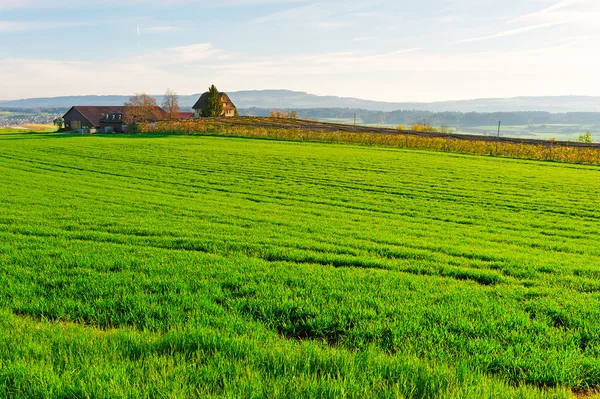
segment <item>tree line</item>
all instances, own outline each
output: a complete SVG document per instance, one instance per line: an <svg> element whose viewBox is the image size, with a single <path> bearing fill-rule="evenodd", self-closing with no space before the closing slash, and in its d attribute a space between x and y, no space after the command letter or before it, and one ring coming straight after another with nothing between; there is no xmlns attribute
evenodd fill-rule
<svg viewBox="0 0 600 399"><path fill-rule="evenodd" d="M416 124L436 126L446 125L467 127L496 125L500 121L506 125L534 125L553 124L600 125L600 112L584 112L552 113L539 111L529 112L496 112L490 113L470 112L466 113L460 112L438 112L414 110L401 110L388 112L359 109L337 108L316 108L312 109L280 109L281 114L294 112L300 119L352 119L355 113L364 124L412 125ZM268 116L274 111L270 109L256 108L240 109L241 115L254 116Z"/></svg>

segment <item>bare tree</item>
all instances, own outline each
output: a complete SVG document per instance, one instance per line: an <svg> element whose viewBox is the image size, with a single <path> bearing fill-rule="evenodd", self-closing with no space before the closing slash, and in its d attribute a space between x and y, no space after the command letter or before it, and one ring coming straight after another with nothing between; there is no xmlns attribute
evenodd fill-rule
<svg viewBox="0 0 600 399"><path fill-rule="evenodd" d="M159 120L161 119L160 110L155 99L144 93L137 93L124 104L125 109L124 110L123 120L128 124L135 123L140 123Z"/></svg>
<svg viewBox="0 0 600 399"><path fill-rule="evenodd" d="M167 89L164 96L162 103L162 109L166 112L169 119L178 119L180 110L179 103L179 98L177 94L171 89Z"/></svg>
<svg viewBox="0 0 600 399"><path fill-rule="evenodd" d="M288 118L288 113L286 113L280 110L270 110L268 117L273 118L280 119L284 119Z"/></svg>

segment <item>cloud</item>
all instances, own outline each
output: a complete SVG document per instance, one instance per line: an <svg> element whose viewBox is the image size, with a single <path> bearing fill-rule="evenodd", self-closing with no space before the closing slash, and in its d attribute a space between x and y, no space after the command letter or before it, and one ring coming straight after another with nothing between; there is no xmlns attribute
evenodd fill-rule
<svg viewBox="0 0 600 399"><path fill-rule="evenodd" d="M526 25L517 28L511 27L492 34L485 35L459 40L455 43L468 43L493 39L521 34L562 25L569 25L573 26L577 29L585 28L584 36L588 36L591 31L599 32L597 21L600 16L600 3L596 0L562 0L544 8L536 12L523 14L512 18L505 22L504 26L508 27L525 23Z"/></svg>
<svg viewBox="0 0 600 399"><path fill-rule="evenodd" d="M190 45L173 47L143 55L137 57L135 61L147 65L151 65L156 67L163 66L190 65L194 65L202 62L207 65L212 64L218 61L229 60L234 57L222 50L215 48L211 43L200 43Z"/></svg>
<svg viewBox="0 0 600 399"><path fill-rule="evenodd" d="M14 21L0 21L0 32L9 33L14 33L35 31L53 29L60 29L81 26L85 26L89 24L85 22L36 22Z"/></svg>
<svg viewBox="0 0 600 399"><path fill-rule="evenodd" d="M360 74L367 76L371 73L384 71L395 72L406 67L407 54L423 50L419 48L413 48L384 53L367 54L356 52L306 53L283 57L272 56L266 57L238 57L235 62L219 63L216 68L228 74L239 76L287 75L299 77L314 76L329 76L347 73Z"/></svg>
<svg viewBox="0 0 600 399"><path fill-rule="evenodd" d="M324 21L318 23L317 26L322 29L329 30L336 30L341 29L355 25L352 22L348 21Z"/></svg>
<svg viewBox="0 0 600 399"><path fill-rule="evenodd" d="M532 13L522 15L514 18L509 21L509 23L515 23L525 21L535 21L537 20L551 18L557 15L557 12L564 9L577 4L581 1L579 0L563 0L548 7L540 11Z"/></svg>
<svg viewBox="0 0 600 399"><path fill-rule="evenodd" d="M32 3L31 1L25 0L0 0L0 9L20 8L26 6L30 3Z"/></svg>
<svg viewBox="0 0 600 399"><path fill-rule="evenodd" d="M46 9L50 8L55 9L70 9L91 7L98 6L109 6L113 5L124 6L147 6L170 7L177 5L181 5L196 6L206 8L264 5L272 4L303 3L309 0L223 0L216 2L205 0L201 1L189 0L87 0L78 2L71 0L0 0L0 9L22 9L27 8Z"/></svg>
<svg viewBox="0 0 600 399"><path fill-rule="evenodd" d="M179 32L184 30L184 28L172 26L154 26L150 27L145 27L141 28L141 32L146 33L170 33Z"/></svg>
<svg viewBox="0 0 600 399"><path fill-rule="evenodd" d="M391 52L319 52L298 54L291 56L261 56L238 53L228 59L230 54L207 43L171 48L139 58L123 59L119 62L72 62L51 60L7 58L0 65L0 74L3 84L2 96L14 98L84 94L126 94L138 92L159 93L170 87L182 94L197 92L214 83L224 91L269 88L285 88L310 92L394 101L427 101L462 98L500 97L522 95L580 94L591 95L600 91L600 81L588 78L595 75L600 58L591 41L587 47L552 47L529 51L499 51L482 54L444 54L415 49L401 49ZM166 63L156 58L159 54L174 58Z"/></svg>
<svg viewBox="0 0 600 399"><path fill-rule="evenodd" d="M255 20L251 22L260 23L277 22L287 20L304 20L308 18L315 18L320 17L324 15L324 11L322 7L318 4L311 4L307 5L296 7L282 11L275 12L255 19Z"/></svg>
<svg viewBox="0 0 600 399"><path fill-rule="evenodd" d="M183 62L195 62L212 58L222 55L222 51L215 48L209 43L203 43L199 44L196 44L185 46L174 47L167 50L164 55L167 59L171 57L176 61Z"/></svg>
<svg viewBox="0 0 600 399"><path fill-rule="evenodd" d="M360 37L356 37L351 40L354 42L365 42L380 39L380 37L376 36L362 36Z"/></svg>
<svg viewBox="0 0 600 399"><path fill-rule="evenodd" d="M63 35L23 35L17 46L1 46L0 78L2 82L2 97L97 93L162 92L167 85L181 92L200 91L213 82L224 89L248 89L279 87L324 93L365 97L372 93L391 100L414 99L429 100L505 94L539 94L544 90L578 94L600 89L593 66L600 64L594 44L600 32L600 0L508 0L501 4L496 0L430 0L408 4L374 0L225 0L218 2L203 0L0 0L0 34L75 26L80 23L54 21L72 13L60 11L67 8L87 8L72 14L98 15L85 23L102 29L72 29L81 41L97 43L96 51L86 56L90 63L74 62L82 53L64 52L55 53L64 61L36 59L31 48L56 45ZM110 32L125 36L120 41L106 35L108 12L102 14L106 4L117 6L119 22L111 21ZM489 45L485 54L475 52L484 45L452 45L456 43L482 43L506 36L501 46ZM229 15L237 22L227 26L228 36L220 33L222 15ZM118 63L105 61L104 53L109 44ZM206 36L188 35L186 29L206 32ZM137 50L133 47L145 37L149 40ZM351 25L346 35L333 31ZM197 28L198 15L205 19L203 28ZM28 21L44 16L41 23ZM9 6L19 11L2 12ZM298 44L290 45L291 38L297 38ZM438 6L451 3L449 10ZM167 13L168 7L180 14ZM251 8L263 4L273 6Z"/></svg>
<svg viewBox="0 0 600 399"><path fill-rule="evenodd" d="M511 36L533 31L567 23L566 21L555 21L557 22L552 22L534 25L531 25L520 28L512 29L504 31L489 35L476 37L472 38L464 39L456 41L457 44L464 43L468 43L481 41L504 37Z"/></svg>

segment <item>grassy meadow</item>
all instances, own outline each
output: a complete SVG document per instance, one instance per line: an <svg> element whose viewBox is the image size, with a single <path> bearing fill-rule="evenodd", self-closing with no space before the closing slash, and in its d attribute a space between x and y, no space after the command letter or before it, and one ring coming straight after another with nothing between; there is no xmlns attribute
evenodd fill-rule
<svg viewBox="0 0 600 399"><path fill-rule="evenodd" d="M501 128L501 137L548 140L552 138L566 141L568 140L577 141L579 136L589 131L592 135L594 142L600 142L600 126L594 125L544 124L532 124L528 125L503 125ZM498 125L482 126L463 126L449 125L449 129L454 132L462 134L486 135L497 136ZM351 118L319 118L319 121L334 123L339 123L352 125L355 121ZM357 125L377 127L395 128L399 123L394 124L384 123L367 124L361 118L357 118ZM433 127L440 128L437 125Z"/></svg>
<svg viewBox="0 0 600 399"><path fill-rule="evenodd" d="M600 126L594 125L577 125L555 124L533 124L529 125L517 125L511 126L509 125L501 127L501 135L504 137L510 137L528 139L526 138L546 140L553 138L557 140L572 141L577 141L579 136L589 131L592 135L594 142L600 142ZM497 133L498 125L494 126L481 126L461 128L456 129L463 133L482 134L495 136Z"/></svg>
<svg viewBox="0 0 600 399"><path fill-rule="evenodd" d="M0 127L0 135L7 134L13 134L20 133L24 134L31 133L51 133L57 131L56 127L51 125L37 124L27 124L27 125L11 127Z"/></svg>
<svg viewBox="0 0 600 399"><path fill-rule="evenodd" d="M192 135L201 135L297 141L319 142L410 149L429 150L478 155L485 155L535 160L553 161L569 163L600 165L600 147L586 144L550 141L530 142L480 137L468 139L468 135L461 137L454 137L441 133L414 132L398 130L381 130L374 128L342 126L303 120L279 118L242 117L234 118L170 121L142 124L139 130L145 134Z"/></svg>
<svg viewBox="0 0 600 399"><path fill-rule="evenodd" d="M153 135L145 136L93 136L1 134L0 145L0 398L169 398L200 397L281 398L566 398L591 395L600 384L600 167L414 150L222 137Z"/></svg>

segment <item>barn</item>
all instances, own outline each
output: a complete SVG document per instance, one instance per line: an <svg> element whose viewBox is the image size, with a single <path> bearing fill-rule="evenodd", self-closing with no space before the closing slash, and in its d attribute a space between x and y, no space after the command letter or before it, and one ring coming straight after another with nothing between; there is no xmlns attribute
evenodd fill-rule
<svg viewBox="0 0 600 399"><path fill-rule="evenodd" d="M88 133L96 131L111 132L124 132L126 123L122 120L125 113L125 106L73 106L63 117L65 129L74 130L84 133ZM166 119L166 114L163 109L157 106L152 112L155 116L156 120Z"/></svg>
<svg viewBox="0 0 600 399"><path fill-rule="evenodd" d="M69 130L76 130L82 132L91 132L100 128L100 121L108 115L117 114L123 114L124 108L123 106L73 106L63 117L65 128Z"/></svg>

